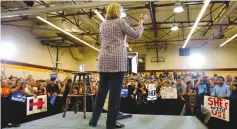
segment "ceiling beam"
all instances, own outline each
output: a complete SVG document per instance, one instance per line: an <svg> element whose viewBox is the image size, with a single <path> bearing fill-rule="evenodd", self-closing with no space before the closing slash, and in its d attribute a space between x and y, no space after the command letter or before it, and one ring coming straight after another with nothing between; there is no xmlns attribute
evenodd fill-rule
<svg viewBox="0 0 237 129"><path fill-rule="evenodd" d="M219 18L223 11L228 7L228 3L226 4L225 5L218 14L215 18L210 24L209 22L210 27L209 25L208 27L205 32L204 32L202 36L205 36L207 33L211 28L214 22L216 22L217 18ZM211 13L210 14L211 16Z"/></svg>
<svg viewBox="0 0 237 129"><path fill-rule="evenodd" d="M154 35L155 40L157 40L157 31L156 18L156 10L155 12L154 2L149 2L149 9L151 17L153 27Z"/></svg>

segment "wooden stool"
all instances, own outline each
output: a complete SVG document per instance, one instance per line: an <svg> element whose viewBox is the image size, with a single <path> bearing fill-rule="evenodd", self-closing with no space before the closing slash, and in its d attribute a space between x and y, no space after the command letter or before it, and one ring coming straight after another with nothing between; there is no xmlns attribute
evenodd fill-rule
<svg viewBox="0 0 237 129"><path fill-rule="evenodd" d="M75 105L75 109L74 113L76 114L79 106L79 97L83 97L83 111L84 115L83 118L86 119L86 98L87 96L91 96L92 104L92 108L94 104L94 97L93 99L94 94L92 94L91 89L91 83L89 75L91 75L91 73L83 72L74 72L71 74L74 74L73 87L71 90L70 88L70 94L68 95L64 109L63 117L67 116L66 115L67 110L68 106L68 104L69 104L72 97L75 97L76 99ZM78 82L79 86L77 90L77 94L76 95L72 95L73 88L74 88L77 76L78 78L79 76L79 80ZM83 94L80 93L80 86L84 87L83 88ZM82 80L82 84L81 82Z"/></svg>

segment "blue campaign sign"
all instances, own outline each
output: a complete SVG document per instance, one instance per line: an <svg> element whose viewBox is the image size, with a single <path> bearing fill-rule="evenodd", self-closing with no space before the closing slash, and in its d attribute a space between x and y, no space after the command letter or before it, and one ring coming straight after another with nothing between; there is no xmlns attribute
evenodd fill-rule
<svg viewBox="0 0 237 129"><path fill-rule="evenodd" d="M54 104L56 99L56 95L54 94L52 94L50 98L50 102L53 106Z"/></svg>
<svg viewBox="0 0 237 129"><path fill-rule="evenodd" d="M128 95L128 89L122 89L121 92L121 97L127 97Z"/></svg>
<svg viewBox="0 0 237 129"><path fill-rule="evenodd" d="M26 96L24 95L20 92L14 92L11 97L12 102L13 101L20 102L25 102L26 100Z"/></svg>

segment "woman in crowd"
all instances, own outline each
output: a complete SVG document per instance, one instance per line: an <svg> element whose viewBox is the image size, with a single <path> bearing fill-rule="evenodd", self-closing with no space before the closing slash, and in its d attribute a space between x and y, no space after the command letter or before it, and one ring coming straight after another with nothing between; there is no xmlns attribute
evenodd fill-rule
<svg viewBox="0 0 237 129"><path fill-rule="evenodd" d="M38 89L37 84L34 80L32 75L29 75L27 78L25 84L26 82L25 92L27 96L32 96L36 97L38 92Z"/></svg>
<svg viewBox="0 0 237 129"><path fill-rule="evenodd" d="M169 105L174 102L173 101L173 100L166 99L162 99L162 95L161 94L162 90L163 90L170 87L170 82L168 80L164 80L162 83L161 87L160 88L157 93L157 96L160 101L158 103L157 101L157 106L159 107L156 107L162 110L158 111L157 112L163 115L167 114L165 113L171 114L173 113L172 109L173 111L172 107L168 108L167 109L168 105Z"/></svg>
<svg viewBox="0 0 237 129"><path fill-rule="evenodd" d="M46 87L44 83L42 82L38 84L40 85L39 86L38 95L47 95Z"/></svg>
<svg viewBox="0 0 237 129"><path fill-rule="evenodd" d="M190 81L188 81L187 83L186 81L187 89L185 96L185 103L182 110L181 115L193 115L195 107L196 107L196 98L197 94L192 82Z"/></svg>

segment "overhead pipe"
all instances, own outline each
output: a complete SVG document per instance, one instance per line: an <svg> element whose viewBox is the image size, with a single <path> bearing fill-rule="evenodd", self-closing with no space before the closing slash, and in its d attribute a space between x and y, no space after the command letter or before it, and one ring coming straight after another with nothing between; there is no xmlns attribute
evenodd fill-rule
<svg viewBox="0 0 237 129"><path fill-rule="evenodd" d="M74 9L91 8L97 7L106 6L112 3L108 1L103 2L99 1L101 2L92 2L76 4L68 4L58 5L53 7L45 8L31 8L27 10L23 10L8 12L2 12L1 14L1 18L6 18L19 16L36 15L37 15L50 12L55 12L65 10ZM122 1L124 2L117 2L121 4L128 3L134 3L130 1L131 2L126 2Z"/></svg>

